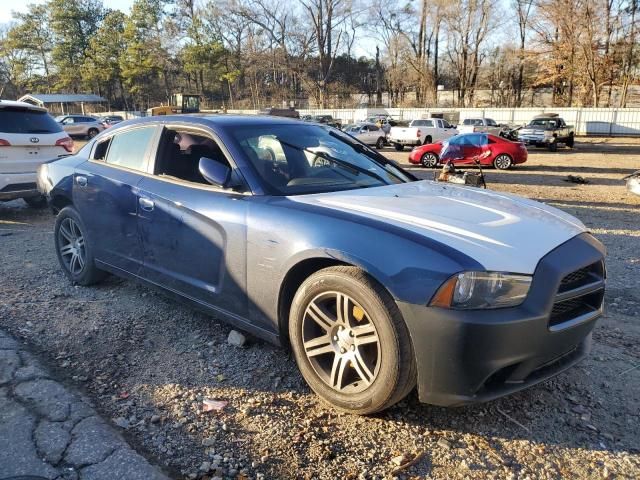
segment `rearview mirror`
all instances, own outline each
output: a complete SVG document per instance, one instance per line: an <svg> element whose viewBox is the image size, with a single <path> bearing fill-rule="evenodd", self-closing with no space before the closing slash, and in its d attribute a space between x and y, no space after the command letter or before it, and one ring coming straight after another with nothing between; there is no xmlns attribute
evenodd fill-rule
<svg viewBox="0 0 640 480"><path fill-rule="evenodd" d="M198 167L199 171L202 175L210 184L224 188L227 186L231 175L231 169L226 165L207 157L201 157L199 161L199 165Z"/></svg>

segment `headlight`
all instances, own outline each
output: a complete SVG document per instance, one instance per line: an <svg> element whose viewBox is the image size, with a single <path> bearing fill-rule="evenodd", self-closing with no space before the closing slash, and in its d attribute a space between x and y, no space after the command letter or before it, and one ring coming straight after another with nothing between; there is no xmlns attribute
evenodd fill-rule
<svg viewBox="0 0 640 480"><path fill-rule="evenodd" d="M457 274L452 277L441 286L430 302L430 306L458 309L486 309L510 307L519 305L526 299L531 283L532 277L527 275L521 275L497 272L485 272L471 271Z"/></svg>
<svg viewBox="0 0 640 480"><path fill-rule="evenodd" d="M544 137L547 138L553 138L553 131L545 131L544 133Z"/></svg>

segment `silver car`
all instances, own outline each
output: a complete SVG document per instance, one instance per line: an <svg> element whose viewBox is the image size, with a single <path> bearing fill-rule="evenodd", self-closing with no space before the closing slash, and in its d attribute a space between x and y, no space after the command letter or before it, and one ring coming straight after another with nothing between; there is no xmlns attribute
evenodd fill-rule
<svg viewBox="0 0 640 480"><path fill-rule="evenodd" d="M353 137L368 145L375 145L377 149L382 149L386 143L386 134L384 130L372 123L359 123L345 127L344 131Z"/></svg>
<svg viewBox="0 0 640 480"><path fill-rule="evenodd" d="M71 136L85 137L92 138L105 129L104 124L97 119L97 118L85 115L63 115L55 118L56 121L61 124L62 128Z"/></svg>

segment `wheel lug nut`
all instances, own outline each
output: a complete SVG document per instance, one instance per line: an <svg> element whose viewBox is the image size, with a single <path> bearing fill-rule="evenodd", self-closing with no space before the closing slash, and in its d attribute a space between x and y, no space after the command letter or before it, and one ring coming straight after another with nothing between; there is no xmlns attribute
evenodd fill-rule
<svg viewBox="0 0 640 480"><path fill-rule="evenodd" d="M355 345L351 345L351 351L355 351L356 350L356 346Z"/></svg>
<svg viewBox="0 0 640 480"><path fill-rule="evenodd" d="M336 341L338 341L338 336L333 336L333 340Z"/></svg>
<svg viewBox="0 0 640 480"><path fill-rule="evenodd" d="M351 329L349 332L349 335L350 337L354 337L354 333Z"/></svg>
<svg viewBox="0 0 640 480"><path fill-rule="evenodd" d="M340 349L341 354L347 353L345 352L347 351L343 348Z"/></svg>

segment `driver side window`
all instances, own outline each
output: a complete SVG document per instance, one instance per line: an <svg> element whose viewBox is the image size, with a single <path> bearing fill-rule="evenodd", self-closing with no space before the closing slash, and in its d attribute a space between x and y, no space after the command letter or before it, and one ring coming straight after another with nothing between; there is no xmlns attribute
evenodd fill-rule
<svg viewBox="0 0 640 480"><path fill-rule="evenodd" d="M200 158L206 157L232 168L229 162L217 143L210 137L201 132L197 132L186 129L168 128L163 132L158 149L154 170L154 175L200 184L210 185L200 172L199 167Z"/></svg>

